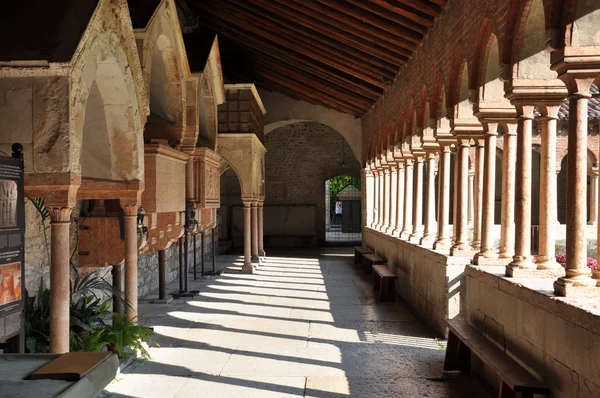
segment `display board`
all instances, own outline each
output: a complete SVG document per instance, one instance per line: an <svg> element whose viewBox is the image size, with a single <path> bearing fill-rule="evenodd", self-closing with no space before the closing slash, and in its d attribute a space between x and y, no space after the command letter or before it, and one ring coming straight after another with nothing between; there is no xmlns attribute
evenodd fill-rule
<svg viewBox="0 0 600 398"><path fill-rule="evenodd" d="M22 147L16 143L13 147L14 152L13 157L0 157L0 342L23 333L23 312L24 304L23 300L24 280L24 243L25 221L24 208L25 204L24 187L24 172L22 156Z"/></svg>

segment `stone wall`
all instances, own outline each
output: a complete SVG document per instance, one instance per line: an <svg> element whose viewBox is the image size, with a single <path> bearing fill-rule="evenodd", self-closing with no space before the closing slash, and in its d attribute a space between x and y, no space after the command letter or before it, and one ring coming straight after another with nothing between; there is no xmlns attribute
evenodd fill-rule
<svg viewBox="0 0 600 398"><path fill-rule="evenodd" d="M515 280L503 277L504 267L476 267L468 266L465 271L465 316L467 321L552 389L552 398L591 398L600 396L600 368L597 363L600 353L600 312L598 305L585 300L553 297L552 279L523 279ZM497 377L476 364L473 368L477 370L493 384L497 384Z"/></svg>
<svg viewBox="0 0 600 398"><path fill-rule="evenodd" d="M441 253L412 244L369 228L363 228L363 244L387 260L387 265L398 277L396 284L396 293L414 309L440 336L444 336L446 332L444 319L456 317L460 313L461 303L461 291L463 283L463 272L470 259L463 257L450 257Z"/></svg>

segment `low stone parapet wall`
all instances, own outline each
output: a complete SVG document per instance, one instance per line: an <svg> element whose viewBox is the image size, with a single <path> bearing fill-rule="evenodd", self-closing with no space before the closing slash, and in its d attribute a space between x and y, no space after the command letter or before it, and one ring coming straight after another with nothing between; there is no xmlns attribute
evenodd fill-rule
<svg viewBox="0 0 600 398"><path fill-rule="evenodd" d="M466 320L551 388L553 398L584 398L600 397L600 303L587 299L566 298L553 296L552 279L520 279L504 277L504 267L478 267L468 266L465 270L465 288L464 311ZM473 366L494 385L497 378L481 367Z"/></svg>
<svg viewBox="0 0 600 398"><path fill-rule="evenodd" d="M463 273L466 265L470 263L470 258L462 257L454 257L404 241L394 237L369 228L363 228L363 242L373 251L387 260L387 265L398 277L396 284L396 293L415 309L426 322L442 337L446 334L444 319L452 319L460 313L461 303L461 291L463 283Z"/></svg>

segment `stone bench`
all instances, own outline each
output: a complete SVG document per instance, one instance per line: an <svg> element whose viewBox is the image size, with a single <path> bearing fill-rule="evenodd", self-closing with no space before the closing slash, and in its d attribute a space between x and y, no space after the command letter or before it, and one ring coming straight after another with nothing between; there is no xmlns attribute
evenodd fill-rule
<svg viewBox="0 0 600 398"><path fill-rule="evenodd" d="M372 266L379 264L385 264L386 260L383 258L373 253L368 253L363 255L363 267L364 273L369 276L372 272Z"/></svg>
<svg viewBox="0 0 600 398"><path fill-rule="evenodd" d="M533 398L535 394L548 396L551 390L543 384L504 352L474 328L462 320L447 320L449 334L444 365L444 371L454 371L458 370L465 373L469 373L471 369L471 352L475 355L498 375L500 382L499 398L511 397L518 398Z"/></svg>
<svg viewBox="0 0 600 398"><path fill-rule="evenodd" d="M371 250L365 247L361 246L354 246L355 255L354 258L354 264L363 264L364 258L362 257L366 254L371 254L372 252Z"/></svg>
<svg viewBox="0 0 600 398"><path fill-rule="evenodd" d="M372 265L375 272L374 279L374 291L380 290L380 302L395 301L395 293L394 282L397 277L385 264Z"/></svg>

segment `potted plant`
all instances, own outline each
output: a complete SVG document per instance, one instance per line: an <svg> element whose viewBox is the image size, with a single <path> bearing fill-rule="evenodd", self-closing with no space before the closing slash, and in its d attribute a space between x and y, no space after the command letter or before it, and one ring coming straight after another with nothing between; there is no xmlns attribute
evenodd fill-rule
<svg viewBox="0 0 600 398"><path fill-rule="evenodd" d="M72 331L70 333L70 352L98 352L103 351L106 347L108 343L107 335L107 331L102 327L97 329L96 329L91 332L87 332L83 338L78 334Z"/></svg>
<svg viewBox="0 0 600 398"><path fill-rule="evenodd" d="M151 328L140 325L133 321L128 319L127 316L115 313L113 316L113 321L112 325L108 325L104 328L107 332L108 346L108 350L114 352L122 359L128 358L132 352L145 359L150 359L150 355L146 349L143 343L155 346L159 345L150 337L155 334Z"/></svg>

